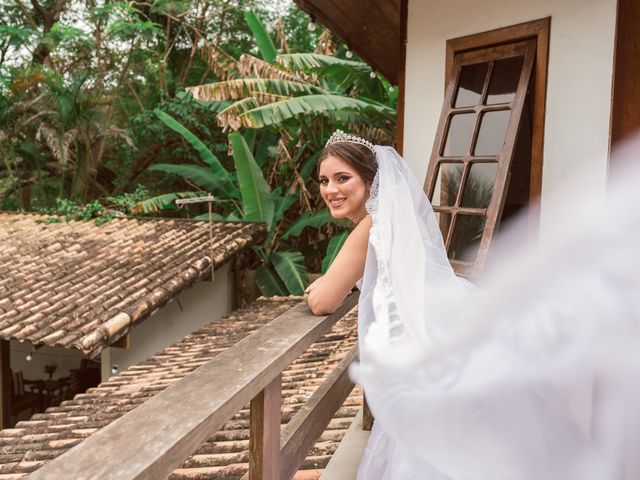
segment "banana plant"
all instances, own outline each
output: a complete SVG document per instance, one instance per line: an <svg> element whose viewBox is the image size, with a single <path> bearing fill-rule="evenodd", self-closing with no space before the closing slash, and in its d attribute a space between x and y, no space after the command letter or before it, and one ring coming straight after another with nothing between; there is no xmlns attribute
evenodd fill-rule
<svg viewBox="0 0 640 480"><path fill-rule="evenodd" d="M265 151L267 147L261 142L257 142L253 133L244 136L237 132L229 134L235 171L229 172L204 143L183 125L165 112L156 111L156 116L168 127L180 134L199 154L205 165L183 164L155 164L149 169L180 176L201 188L203 192L213 193L218 207L224 214L217 213L214 219L263 222L267 225L268 235L264 244L253 248L260 260L256 273L256 280L261 293L268 296L279 295L302 295L308 282L304 256L298 251L279 248L283 240L300 235L306 227L319 228L332 220L327 210L311 215L304 215L285 229L285 212L299 199L297 194L279 187L271 189L253 153ZM181 192L156 196L139 203L133 210L137 213L155 213L160 210L175 208L174 199L202 195L196 192Z"/></svg>
<svg viewBox="0 0 640 480"><path fill-rule="evenodd" d="M322 118L335 128L336 125L345 126L379 143L389 143L393 141L396 122L397 89L361 61L341 58L320 52L278 53L267 30L252 12L246 12L245 19L254 36L261 58L245 53L235 63L223 52L215 51L213 55L205 52L213 51L206 41L202 43L202 49L211 69L217 71L223 68L234 73L214 83L193 86L186 89L198 100L223 100L234 102L218 114L218 123L225 129L237 130L241 128L284 128L305 132L307 126ZM326 37L325 45L331 42Z"/></svg>

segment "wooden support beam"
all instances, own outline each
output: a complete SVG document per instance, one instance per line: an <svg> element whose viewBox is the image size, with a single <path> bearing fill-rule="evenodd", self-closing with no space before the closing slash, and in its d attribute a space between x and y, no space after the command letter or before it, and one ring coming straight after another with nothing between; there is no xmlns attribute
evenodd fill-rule
<svg viewBox="0 0 640 480"><path fill-rule="evenodd" d="M11 428L11 395L12 397L11 386L10 357L10 342L7 340L0 340L0 429Z"/></svg>
<svg viewBox="0 0 640 480"><path fill-rule="evenodd" d="M349 395L354 386L348 374L349 367L358 354L358 345L356 344L328 376L287 425L283 435L280 458L280 473L279 480L288 480L292 479L310 450L327 426L335 413Z"/></svg>
<svg viewBox="0 0 640 480"><path fill-rule="evenodd" d="M110 345L111 347L125 349L129 349L130 347L130 334L128 333Z"/></svg>
<svg viewBox="0 0 640 480"><path fill-rule="evenodd" d="M251 401L250 406L249 470L249 480L278 480L278 469L280 453L281 396L282 390L282 375L279 375Z"/></svg>

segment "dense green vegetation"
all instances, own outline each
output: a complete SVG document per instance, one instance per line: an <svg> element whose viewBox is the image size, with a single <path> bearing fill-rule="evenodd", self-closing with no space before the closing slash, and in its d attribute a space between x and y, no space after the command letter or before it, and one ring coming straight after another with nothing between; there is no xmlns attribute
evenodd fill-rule
<svg viewBox="0 0 640 480"><path fill-rule="evenodd" d="M181 1L177 0L121 1L34 0L30 2L1 0L0 5L0 171L0 209L58 211L70 217L107 221L116 214L206 217L204 204L177 210L174 199L211 193L215 196L214 215L216 219L262 221L268 225L269 237L246 261L257 269L257 282L263 294L303 293L308 271L325 269L345 238L344 225L335 225L321 205L313 175L317 155L335 127L356 131L380 143L391 143L395 126L396 90L364 63L346 56L346 47L325 31L308 31L307 16L288 1L250 0Z"/></svg>

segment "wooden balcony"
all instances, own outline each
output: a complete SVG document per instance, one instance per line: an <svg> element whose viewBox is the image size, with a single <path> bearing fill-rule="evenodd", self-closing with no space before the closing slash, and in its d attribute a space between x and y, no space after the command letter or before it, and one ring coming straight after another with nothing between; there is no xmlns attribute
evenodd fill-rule
<svg viewBox="0 0 640 480"><path fill-rule="evenodd" d="M349 297L338 311L330 316L318 317L311 315L304 301L218 355L205 364L63 454L31 474L32 479L84 478L121 479L165 478L208 438L217 431L245 405L250 402L249 472L244 478L255 479L292 479L313 444L354 386L348 378L348 367L357 355L357 346L353 347L288 423L282 433L280 427L281 403L281 376L284 369L325 333L357 303L357 293Z"/></svg>

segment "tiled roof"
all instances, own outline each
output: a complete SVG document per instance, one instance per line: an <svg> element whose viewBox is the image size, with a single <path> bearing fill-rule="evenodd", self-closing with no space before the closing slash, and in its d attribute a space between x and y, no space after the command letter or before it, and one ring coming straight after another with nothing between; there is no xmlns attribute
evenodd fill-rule
<svg viewBox="0 0 640 480"><path fill-rule="evenodd" d="M26 214L0 213L0 338L26 340L36 344L80 349L85 355L94 355L127 332L132 325L144 319L170 299L198 280L210 275L210 258L209 223L180 219L140 219L118 218L99 226L92 222L77 221L52 223L48 221L52 216ZM213 266L218 267L241 249L264 238L265 229L260 223L213 223Z"/></svg>
<svg viewBox="0 0 640 480"><path fill-rule="evenodd" d="M276 301L260 300L204 327L138 365L133 366L89 391L18 424L14 428L0 431L0 480L22 478L150 398L293 306L297 301L282 299ZM356 314L352 312L341 320L326 334L309 348L283 372L283 399L282 422L287 423L356 342ZM184 463L169 476L169 480L226 480L239 479L248 469L249 410L245 408L237 414L193 453ZM316 480L341 439L362 402L361 392L357 387L334 416L329 425L309 454L295 478L299 480Z"/></svg>

